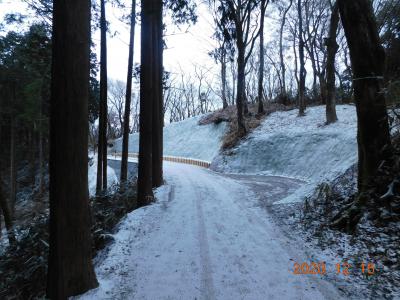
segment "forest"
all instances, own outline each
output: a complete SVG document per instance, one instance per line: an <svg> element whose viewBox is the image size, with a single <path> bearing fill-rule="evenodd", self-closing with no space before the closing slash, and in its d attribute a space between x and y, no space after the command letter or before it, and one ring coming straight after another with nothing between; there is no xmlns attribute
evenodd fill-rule
<svg viewBox="0 0 400 300"><path fill-rule="evenodd" d="M0 299L180 299L303 299L309 296L319 299L400 299L400 0L69 0L0 0Z"/></svg>

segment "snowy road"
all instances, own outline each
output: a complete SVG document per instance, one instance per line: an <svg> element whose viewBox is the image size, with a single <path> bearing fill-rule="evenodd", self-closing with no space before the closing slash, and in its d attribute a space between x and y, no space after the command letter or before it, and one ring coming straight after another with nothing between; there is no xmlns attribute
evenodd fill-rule
<svg viewBox="0 0 400 300"><path fill-rule="evenodd" d="M96 270L100 284L99 288L84 295L83 299L267 299L341 299L334 287L316 275L293 275L292 271L294 262L310 262L301 250L302 246L295 241L288 240L272 222L265 209L260 208L259 202L256 198L261 189L253 192L243 178L231 176L223 176L202 168L180 164L166 163L164 169L167 185L157 191L158 202L150 206L134 211L122 222L118 232L115 236L115 242L99 261ZM279 182L279 188L274 188L275 184L266 185L265 196L275 200L291 192L297 183L289 179L274 179Z"/></svg>

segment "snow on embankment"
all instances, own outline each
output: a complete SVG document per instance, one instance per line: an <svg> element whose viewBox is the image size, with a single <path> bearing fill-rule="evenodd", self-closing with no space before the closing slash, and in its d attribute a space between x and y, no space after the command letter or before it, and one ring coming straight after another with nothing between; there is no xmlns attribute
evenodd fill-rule
<svg viewBox="0 0 400 300"><path fill-rule="evenodd" d="M356 139L357 121L355 107L350 105L337 105L338 122L325 126L325 106L321 106L308 108L305 117L298 117L298 110L274 113L267 117L261 126L254 131L237 147L216 157L210 167L219 172L277 175L302 179L310 183L315 183L325 179L332 179L337 175L344 172L357 161L357 143Z"/></svg>
<svg viewBox="0 0 400 300"><path fill-rule="evenodd" d="M224 136L226 129L226 123L203 125L198 125L199 120L204 116L197 116L183 121L169 124L164 127L164 156L176 156L197 159L211 162L215 156L219 153L222 137ZM129 135L129 152L138 153L139 141L139 137L137 133ZM122 139L117 139L111 152L122 152Z"/></svg>
<svg viewBox="0 0 400 300"><path fill-rule="evenodd" d="M88 184L89 194L90 196L94 196L96 192L97 172L97 155L96 155L94 156L93 157L93 161L92 165L89 165L88 172ZM108 188L112 186L114 184L118 182L118 179L114 170L114 169L109 166L107 166L107 186Z"/></svg>

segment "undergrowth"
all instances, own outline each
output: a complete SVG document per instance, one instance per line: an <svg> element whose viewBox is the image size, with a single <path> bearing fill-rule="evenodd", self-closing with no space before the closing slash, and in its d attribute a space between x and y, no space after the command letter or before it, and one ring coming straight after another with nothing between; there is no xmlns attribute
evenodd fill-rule
<svg viewBox="0 0 400 300"><path fill-rule="evenodd" d="M15 229L18 237L17 245L8 247L0 258L0 299L31 299L44 298L45 296L47 265L47 259L49 247L49 235L48 230L49 211L47 202L41 214L35 214L27 225ZM116 186L113 187L98 197L94 197L90 199L92 218L92 228L93 256L100 250L113 240L112 235L115 227L122 218L128 213L137 207L136 194L136 186L131 184L122 189ZM135 182L135 180L130 180L130 182Z"/></svg>
<svg viewBox="0 0 400 300"><path fill-rule="evenodd" d="M199 125L205 125L213 123L218 124L221 122L229 122L228 129L223 139L222 144L222 150L230 149L234 147L244 138L249 134L256 128L260 126L263 120L269 115L274 112L279 111L286 111L294 108L291 106L286 106L282 104L274 103L270 102L266 102L264 105L264 113L258 113L258 103L248 103L248 114L244 114L243 117L246 129L246 134L238 134L237 111L235 106L230 106L224 109L219 110L206 116L199 121Z"/></svg>

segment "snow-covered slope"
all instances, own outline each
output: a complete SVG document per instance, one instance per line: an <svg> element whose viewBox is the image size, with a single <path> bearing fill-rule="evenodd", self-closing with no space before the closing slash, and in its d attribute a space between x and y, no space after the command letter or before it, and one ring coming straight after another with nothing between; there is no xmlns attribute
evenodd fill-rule
<svg viewBox="0 0 400 300"><path fill-rule="evenodd" d="M285 112L276 112L267 117L263 124L252 133L238 146L228 153L221 154L215 158L211 166L215 170L223 172L278 175L299 178L309 182L317 182L324 179L331 179L348 168L357 161L357 143L356 139L357 121L355 107L350 105L338 105L337 110L339 122L325 126L325 106L321 106L308 108L305 117L298 117L298 109Z"/></svg>
<svg viewBox="0 0 400 300"><path fill-rule="evenodd" d="M88 184L89 194L90 196L94 196L96 192L96 188L97 170L97 163L96 156L93 160L93 164L89 166L88 171ZM107 168L107 184L108 188L112 186L114 184L118 182L118 179L114 170L114 169L109 166Z"/></svg>
<svg viewBox="0 0 400 300"><path fill-rule="evenodd" d="M198 121L204 116L197 116L192 118L165 126L164 131L164 155L169 156L177 156L198 159L207 161L211 161L219 152L221 145L221 139L225 133L226 129L226 123L223 122L217 125L213 124L199 126ZM129 152L138 153L139 138L138 134L136 133L129 136ZM120 152L122 151L122 139L119 139L114 142L114 147L111 152L115 151Z"/></svg>

